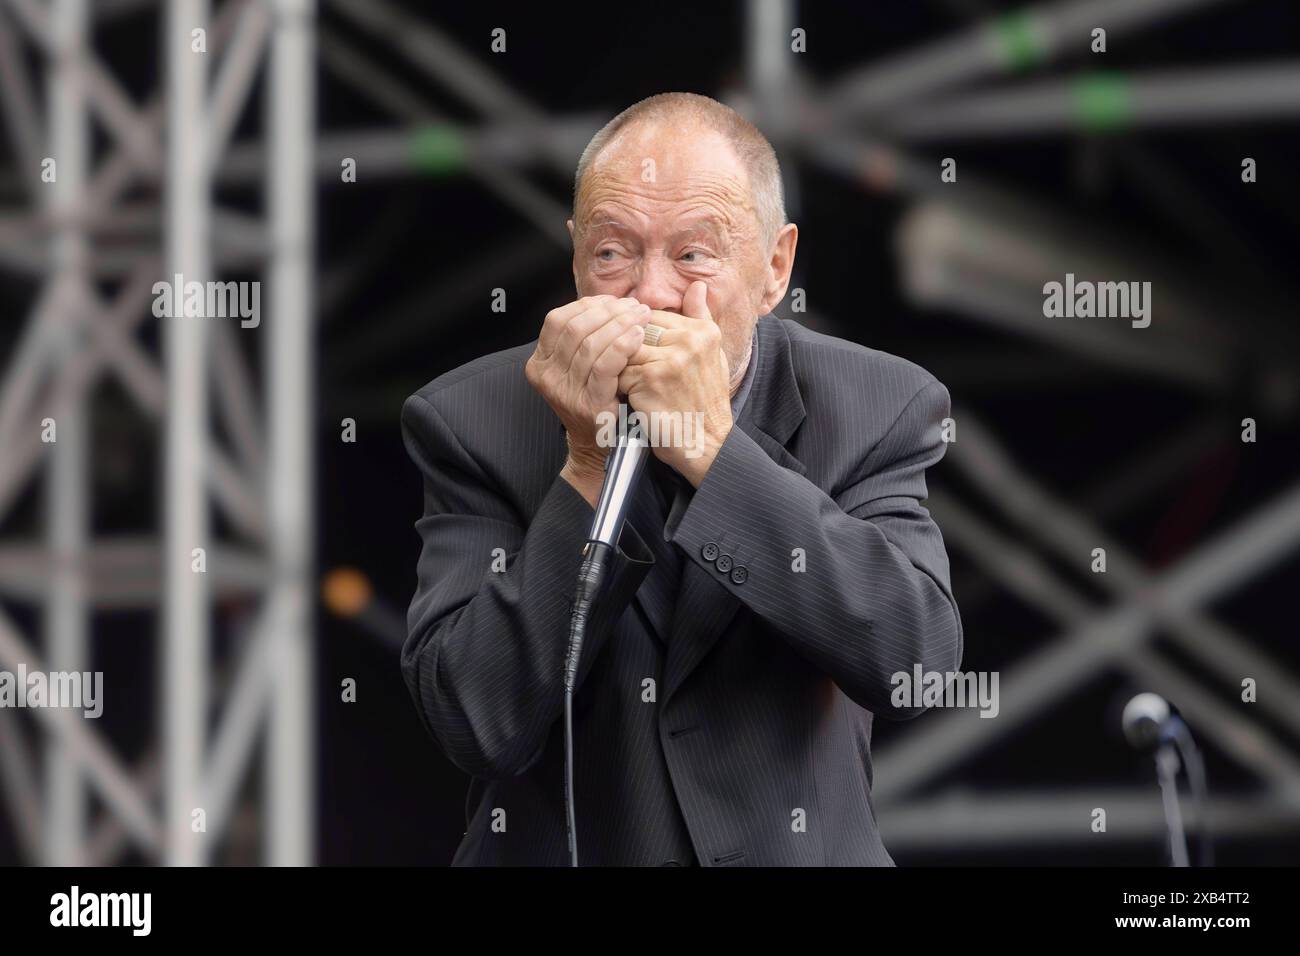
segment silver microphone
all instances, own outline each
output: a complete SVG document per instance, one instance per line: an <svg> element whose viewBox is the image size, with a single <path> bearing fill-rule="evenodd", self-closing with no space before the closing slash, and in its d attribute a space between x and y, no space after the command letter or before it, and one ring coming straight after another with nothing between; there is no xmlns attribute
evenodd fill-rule
<svg viewBox="0 0 1300 956"><path fill-rule="evenodd" d="M606 462L606 472L598 500L588 545L584 552L590 551L592 541L614 548L639 476L648 458L648 441L642 428L633 428L630 435L626 429L620 434L618 443L611 451ZM650 345L657 345L664 330L659 325L646 325L644 343Z"/></svg>
<svg viewBox="0 0 1300 956"><path fill-rule="evenodd" d="M589 540L614 548L640 473L648 457L648 441L639 429L633 435L621 435L618 445L611 450L606 463L606 472L597 504Z"/></svg>

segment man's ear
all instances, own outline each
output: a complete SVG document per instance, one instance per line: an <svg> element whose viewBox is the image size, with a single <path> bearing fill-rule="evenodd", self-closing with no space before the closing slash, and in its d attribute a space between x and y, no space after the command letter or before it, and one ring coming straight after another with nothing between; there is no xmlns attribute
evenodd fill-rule
<svg viewBox="0 0 1300 956"><path fill-rule="evenodd" d="M797 225L788 222L778 233L771 256L765 271L766 281L763 298L760 307L759 315L771 313L785 296L789 284L796 252L798 233Z"/></svg>
<svg viewBox="0 0 1300 956"><path fill-rule="evenodd" d="M575 242L573 244L575 228L574 219L567 219L566 225L572 244L573 242L572 250L571 267L575 282L575 289L579 288L578 277L577 248Z"/></svg>

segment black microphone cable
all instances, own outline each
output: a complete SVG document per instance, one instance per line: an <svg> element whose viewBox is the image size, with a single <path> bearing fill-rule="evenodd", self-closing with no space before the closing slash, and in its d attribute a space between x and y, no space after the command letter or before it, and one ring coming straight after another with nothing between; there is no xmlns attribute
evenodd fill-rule
<svg viewBox="0 0 1300 956"><path fill-rule="evenodd" d="M611 550L610 544L594 540L588 542L583 553L571 615L564 674L565 795L566 825L571 867L579 866L578 857L573 777L574 759L572 710L573 696L587 623L596 598L600 591Z"/></svg>

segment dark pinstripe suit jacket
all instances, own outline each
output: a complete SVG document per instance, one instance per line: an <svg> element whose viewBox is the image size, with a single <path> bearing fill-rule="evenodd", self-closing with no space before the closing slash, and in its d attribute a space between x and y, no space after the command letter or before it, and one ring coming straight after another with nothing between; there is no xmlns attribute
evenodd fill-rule
<svg viewBox="0 0 1300 956"><path fill-rule="evenodd" d="M700 488L679 490L667 513L651 482L641 482L600 607L589 626L574 707L578 839L584 865L893 865L878 833L871 797L871 718L906 718L918 711L891 706L891 674L914 669L949 671L959 667L963 639L941 534L925 507L925 469L943 457L940 422L949 412L949 393L931 374L908 362L765 315L757 325L753 390ZM422 721L450 760L470 776L465 835L453 865L565 865L567 857L563 807L562 669L570 600L593 509L559 474L566 454L563 428L523 375L531 344L481 358L436 379L406 401L402 414L403 438L424 482L424 516L415 524L423 543L401 667Z"/></svg>

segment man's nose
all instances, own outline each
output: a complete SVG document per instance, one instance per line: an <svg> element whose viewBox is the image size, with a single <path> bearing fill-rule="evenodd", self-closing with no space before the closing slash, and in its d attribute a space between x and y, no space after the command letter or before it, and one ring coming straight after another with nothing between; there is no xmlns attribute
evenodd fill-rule
<svg viewBox="0 0 1300 956"><path fill-rule="evenodd" d="M664 256L650 256L643 262L639 277L634 288L627 294L653 309L664 311L680 311L685 289L680 277L673 268L671 263Z"/></svg>

